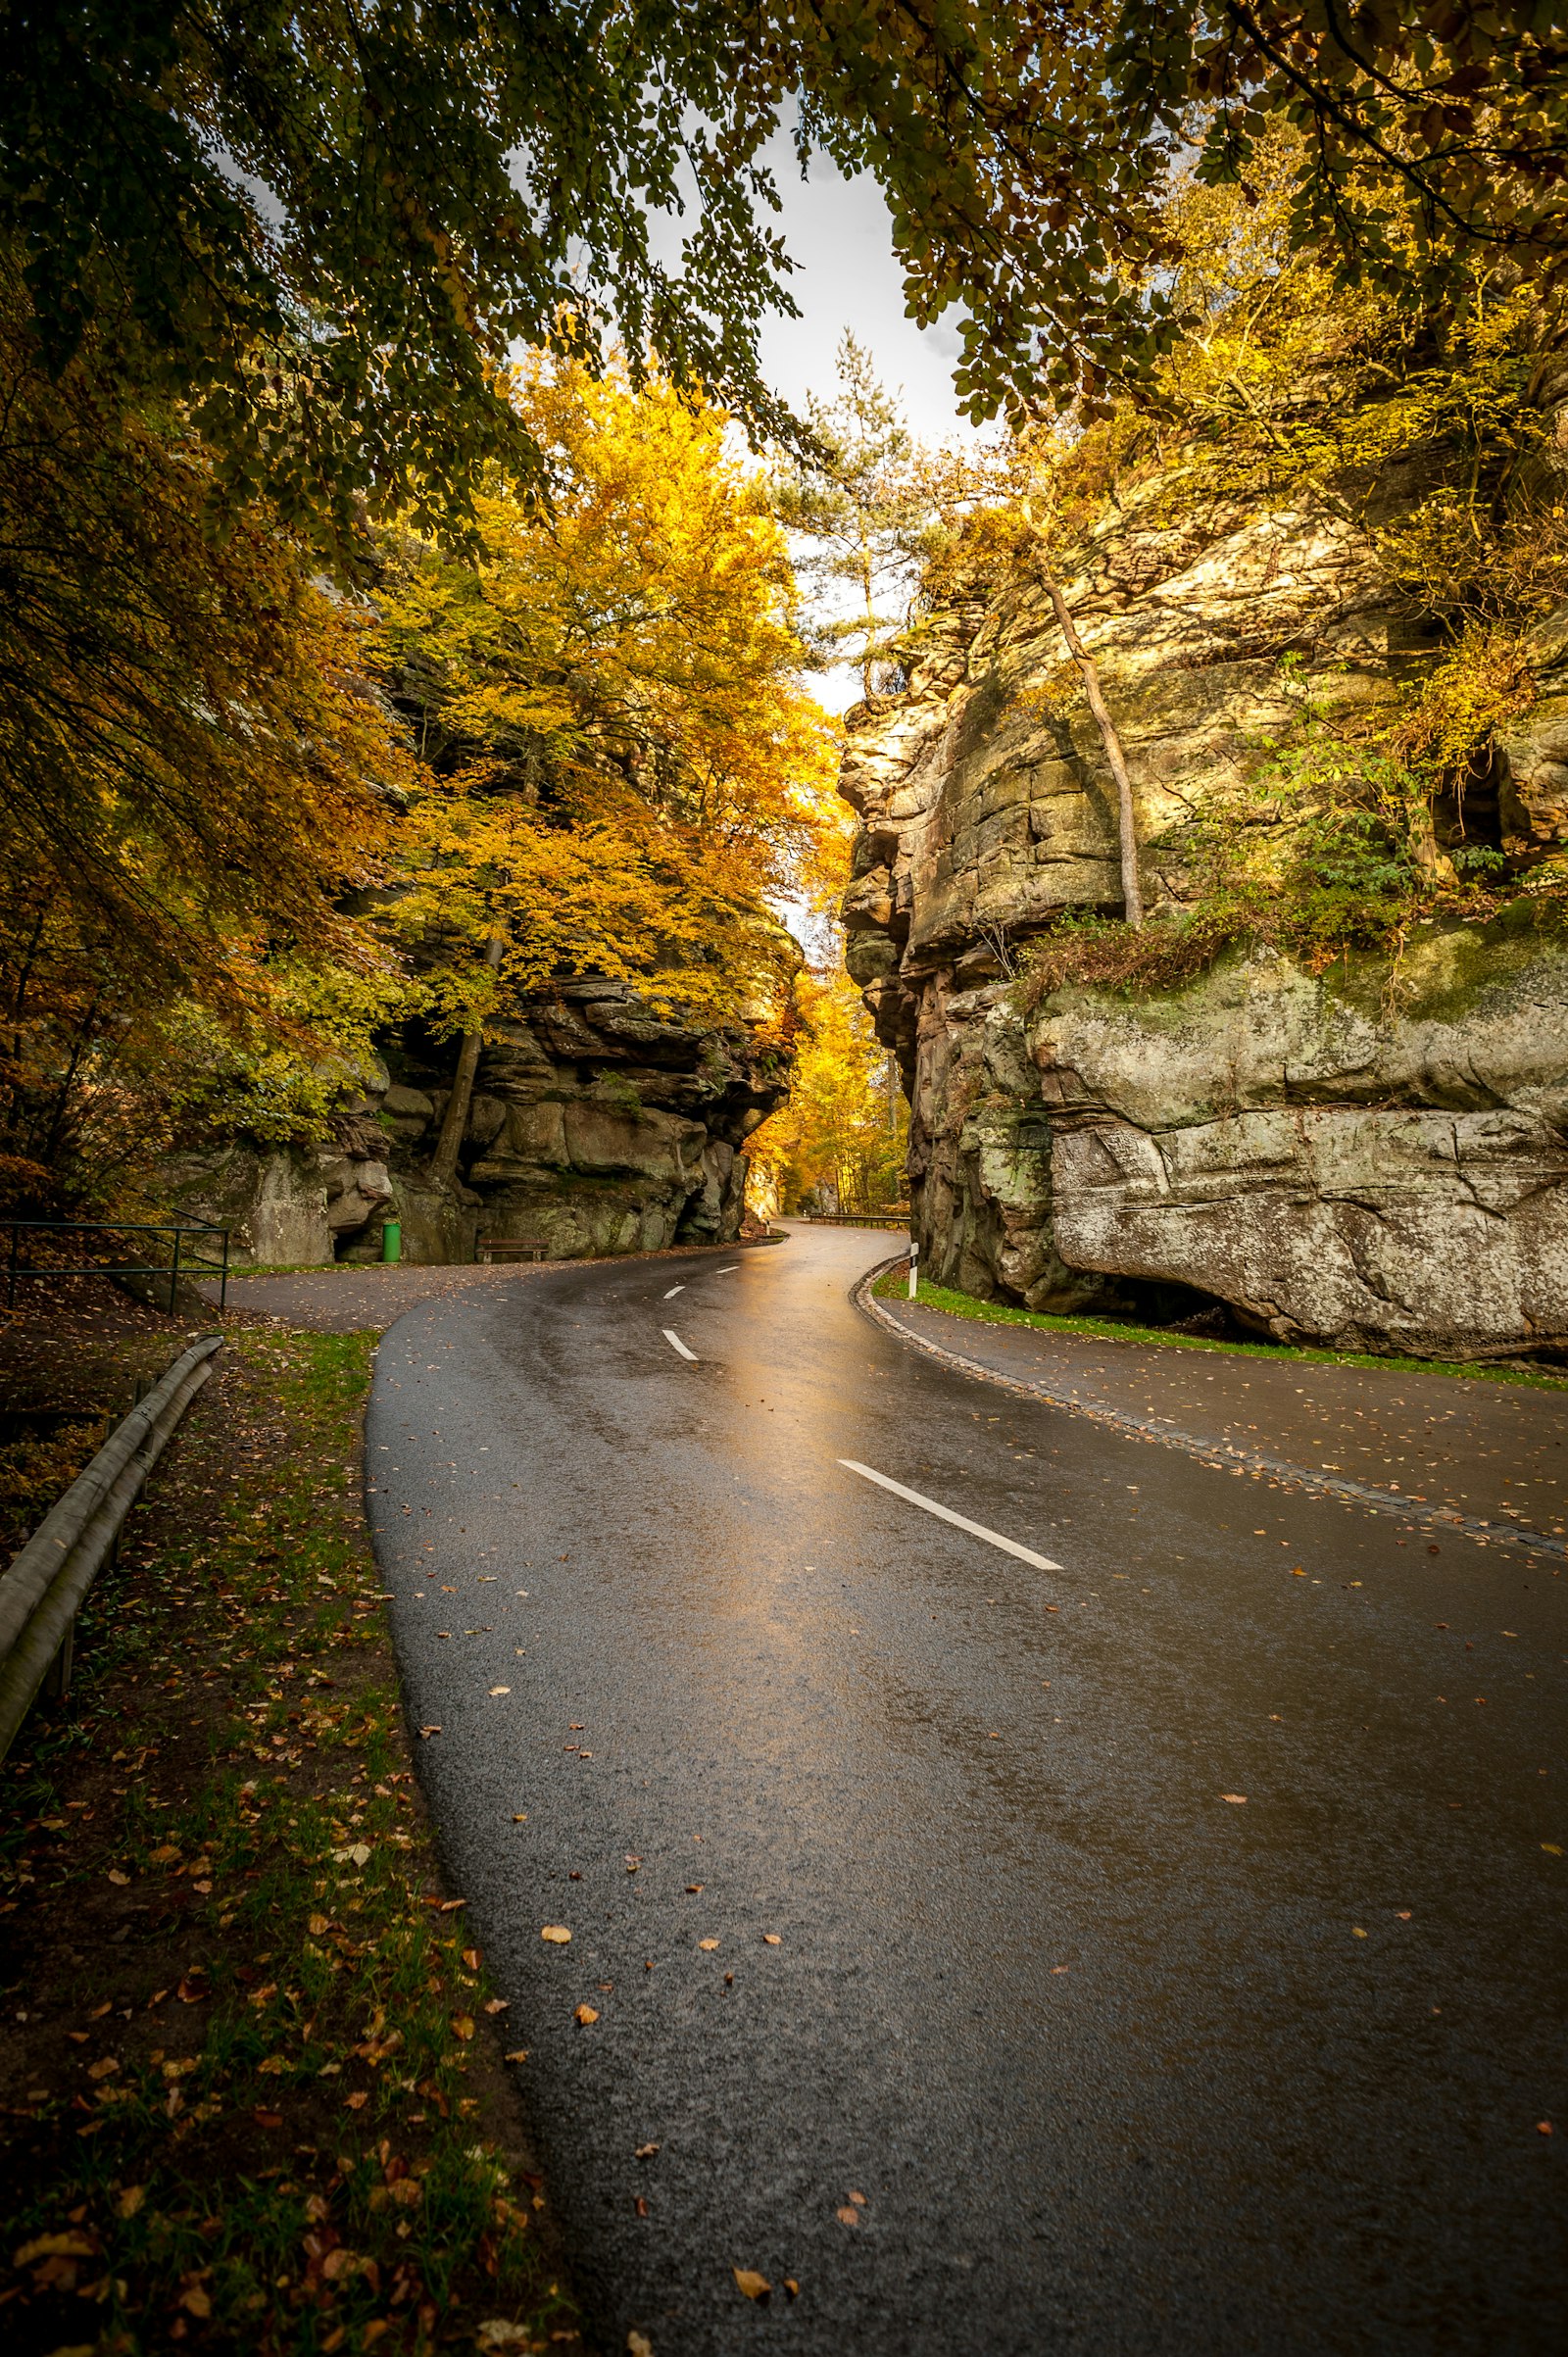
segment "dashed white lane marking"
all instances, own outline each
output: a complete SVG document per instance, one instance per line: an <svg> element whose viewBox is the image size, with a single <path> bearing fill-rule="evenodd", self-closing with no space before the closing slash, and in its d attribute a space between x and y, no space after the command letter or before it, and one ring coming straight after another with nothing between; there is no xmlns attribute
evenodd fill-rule
<svg viewBox="0 0 1568 2357"><path fill-rule="evenodd" d="M667 1301L684 1289L683 1284L676 1284L669 1289L662 1298Z"/></svg>
<svg viewBox="0 0 1568 2357"><path fill-rule="evenodd" d="M858 1461L841 1459L837 1461L846 1468L912 1504L1033 1567L1046 1571L1060 1571L1059 1564L912 1490Z"/></svg>
<svg viewBox="0 0 1568 2357"><path fill-rule="evenodd" d="M714 1272L718 1274L735 1273L738 1269L740 1264L727 1264Z"/></svg>
<svg viewBox="0 0 1568 2357"><path fill-rule="evenodd" d="M664 1338L681 1356L689 1362L696 1363L696 1353L689 1350L676 1333L669 1329L663 1329Z"/></svg>

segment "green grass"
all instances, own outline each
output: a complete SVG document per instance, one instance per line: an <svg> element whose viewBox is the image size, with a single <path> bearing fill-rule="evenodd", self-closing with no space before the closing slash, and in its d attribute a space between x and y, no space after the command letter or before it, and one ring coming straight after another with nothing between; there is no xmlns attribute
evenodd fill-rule
<svg viewBox="0 0 1568 2357"><path fill-rule="evenodd" d="M1292 1362L1324 1364L1396 1372L1412 1372L1553 1390L1568 1389L1568 1377L1485 1363L1444 1362L1394 1354L1374 1355L1271 1344L1220 1341L1102 1318L1048 1315L1007 1304L983 1301L921 1279L916 1300L924 1305L979 1322L1022 1326L1055 1334ZM907 1274L892 1270L875 1282L876 1299L907 1299Z"/></svg>
<svg viewBox="0 0 1568 2357"><path fill-rule="evenodd" d="M358 1436L375 1337L230 1332L221 1409L194 1417L120 1568L99 1581L80 1627L80 1670L68 1712L33 1720L0 1781L0 1872L10 2002L45 2010L6 2125L5 2174L14 2191L3 2255L18 2261L15 2322L54 2328L36 2346L90 2346L131 2357L178 2342L300 2357L371 2349L422 2352L488 2318L520 2319L516 2350L541 2349L570 2322L538 2248L537 2194L518 2185L495 2132L499 2053L485 2015L491 1988L463 1915L429 1903L439 1876L417 1796L359 1497Z"/></svg>

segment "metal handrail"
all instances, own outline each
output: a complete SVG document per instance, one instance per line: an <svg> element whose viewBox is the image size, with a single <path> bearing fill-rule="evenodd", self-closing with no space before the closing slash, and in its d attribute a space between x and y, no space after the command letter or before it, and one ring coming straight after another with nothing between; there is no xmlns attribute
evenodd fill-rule
<svg viewBox="0 0 1568 2357"><path fill-rule="evenodd" d="M70 1688L75 1616L100 1570L114 1553L124 1519L188 1405L211 1372L210 1361L223 1338L211 1334L180 1354L143 1400L128 1413L0 1577L0 1758L4 1757L42 1686L62 1694Z"/></svg>
<svg viewBox="0 0 1568 2357"><path fill-rule="evenodd" d="M10 1235L7 1262L7 1307L15 1308L18 1279L81 1274L141 1275L168 1278L170 1314L175 1311L180 1278L194 1270L217 1275L220 1281L220 1309L226 1307L230 1230L198 1218L161 1222L24 1220L0 1221ZM170 1259L143 1264L119 1260L23 1262L19 1256L22 1234L42 1233L105 1236L123 1234L166 1236L172 1239ZM220 1258L211 1258L183 1248L186 1237L220 1239Z"/></svg>

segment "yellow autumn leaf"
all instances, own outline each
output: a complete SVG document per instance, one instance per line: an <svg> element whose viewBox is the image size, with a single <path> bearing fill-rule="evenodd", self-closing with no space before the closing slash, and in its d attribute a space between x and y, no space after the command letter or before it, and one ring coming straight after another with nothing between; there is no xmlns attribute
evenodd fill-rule
<svg viewBox="0 0 1568 2357"><path fill-rule="evenodd" d="M571 1933L566 1927L556 1925L547 1925L542 1929L541 1938L548 1942L564 1944L570 1941Z"/></svg>
<svg viewBox="0 0 1568 2357"><path fill-rule="evenodd" d="M474 2034L475 2025L472 2018L462 2014L452 2016L450 2025L454 2036L461 2040L470 2040Z"/></svg>
<svg viewBox="0 0 1568 2357"><path fill-rule="evenodd" d="M717 1939L708 1938L699 1941L699 1946L702 1950L710 1952L717 1949L719 1942Z"/></svg>
<svg viewBox="0 0 1568 2357"><path fill-rule="evenodd" d="M575 2009L574 2018L580 2025L587 2026L593 2024L600 2018L598 2010L585 2002Z"/></svg>
<svg viewBox="0 0 1568 2357"><path fill-rule="evenodd" d="M737 2285L749 2299L757 2300L766 2296L772 2288L767 2279L755 2270L734 2268L733 2273Z"/></svg>

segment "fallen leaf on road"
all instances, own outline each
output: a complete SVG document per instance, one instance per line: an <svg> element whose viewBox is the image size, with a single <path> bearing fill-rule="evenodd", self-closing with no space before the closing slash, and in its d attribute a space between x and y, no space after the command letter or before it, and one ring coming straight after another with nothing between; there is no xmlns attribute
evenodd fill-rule
<svg viewBox="0 0 1568 2357"><path fill-rule="evenodd" d="M859 2211L854 2207L846 2205L837 2210L836 2215L839 2221L847 2226L858 2227L860 2222Z"/></svg>
<svg viewBox="0 0 1568 2357"><path fill-rule="evenodd" d="M510 2001L493 1997L485 2002L483 2009L487 2015L496 2015L508 2008Z"/></svg>
<svg viewBox="0 0 1568 2357"><path fill-rule="evenodd" d="M1052 1973L1053 1977L1064 1975L1069 1972L1070 1967L1065 1964L1052 1968Z"/></svg>
<svg viewBox="0 0 1568 2357"><path fill-rule="evenodd" d="M491 1696L502 1696L509 1695L511 1692L510 1686L497 1685L488 1690Z"/></svg>
<svg viewBox="0 0 1568 2357"><path fill-rule="evenodd" d="M781 1936L773 1933L763 1933L762 1938L765 1944L777 1945L781 1943Z"/></svg>
<svg viewBox="0 0 1568 2357"><path fill-rule="evenodd" d="M1546 2136L1551 2136L1553 2132L1552 2124L1548 2121L1544 2120L1537 2123L1537 2133Z"/></svg>
<svg viewBox="0 0 1568 2357"><path fill-rule="evenodd" d="M443 1731L441 1725L423 1725L417 1730L421 1740L427 1740L438 1735Z"/></svg>
<svg viewBox="0 0 1568 2357"><path fill-rule="evenodd" d="M641 2159L650 2158L658 2154L661 2148L659 2142L649 2142L636 2148L634 2157Z"/></svg>
<svg viewBox="0 0 1568 2357"><path fill-rule="evenodd" d="M647 2336L633 2330L628 2334L626 2345L628 2357L654 2357L653 2344Z"/></svg>
<svg viewBox="0 0 1568 2357"><path fill-rule="evenodd" d="M860 2207L866 2206L867 2198L863 2193L854 2189L850 2189L848 2199L853 2203Z"/></svg>
<svg viewBox="0 0 1568 2357"><path fill-rule="evenodd" d="M1550 1842L1543 1842L1541 1845L1544 1851L1554 1856L1562 1856L1564 1852L1561 1845Z"/></svg>
<svg viewBox="0 0 1568 2357"><path fill-rule="evenodd" d="M771 2289L769 2282L761 2275L754 2270L734 2268L733 2273L737 2285L749 2299L757 2300L767 2296Z"/></svg>
<svg viewBox="0 0 1568 2357"><path fill-rule="evenodd" d="M571 1938L571 1933L566 1927L556 1925L548 1925L542 1928L541 1936L544 1940L555 1943L568 1943Z"/></svg>
<svg viewBox="0 0 1568 2357"><path fill-rule="evenodd" d="M515 1823L521 1823L527 1821L526 1813L514 1813L512 1821Z"/></svg>
<svg viewBox="0 0 1568 2357"><path fill-rule="evenodd" d="M798 2297L800 2288L798 2282L794 2279L784 2279L784 2288L791 2299Z"/></svg>
<svg viewBox="0 0 1568 2357"><path fill-rule="evenodd" d="M717 1949L720 1941L716 1939L710 1938L700 1940L698 1944L702 1950L710 1952Z"/></svg>
<svg viewBox="0 0 1568 2357"><path fill-rule="evenodd" d="M600 2016L597 2010L587 2003L582 2003L575 2009L574 2018L580 2025L587 2026L597 2022Z"/></svg>
<svg viewBox="0 0 1568 2357"><path fill-rule="evenodd" d="M1366 1939L1368 1935L1364 1928L1355 1925L1352 1929L1352 1935L1357 1938L1362 1939Z"/></svg>
<svg viewBox="0 0 1568 2357"><path fill-rule="evenodd" d="M698 1894L702 1892L705 1887L702 1883L695 1883L685 1887L686 1894Z"/></svg>
<svg viewBox="0 0 1568 2357"><path fill-rule="evenodd" d="M504 2060L509 2063L522 2063L528 2059L528 2049L518 2049L508 2053L504 2056Z"/></svg>
<svg viewBox="0 0 1568 2357"><path fill-rule="evenodd" d="M1229 1803L1238 1805L1245 1804L1247 1800L1247 1795L1233 1792L1220 1794L1221 1799Z"/></svg>
<svg viewBox="0 0 1568 2357"><path fill-rule="evenodd" d="M642 1857L626 1852L624 1861L628 1871L634 1873L639 1870L642 1862Z"/></svg>

